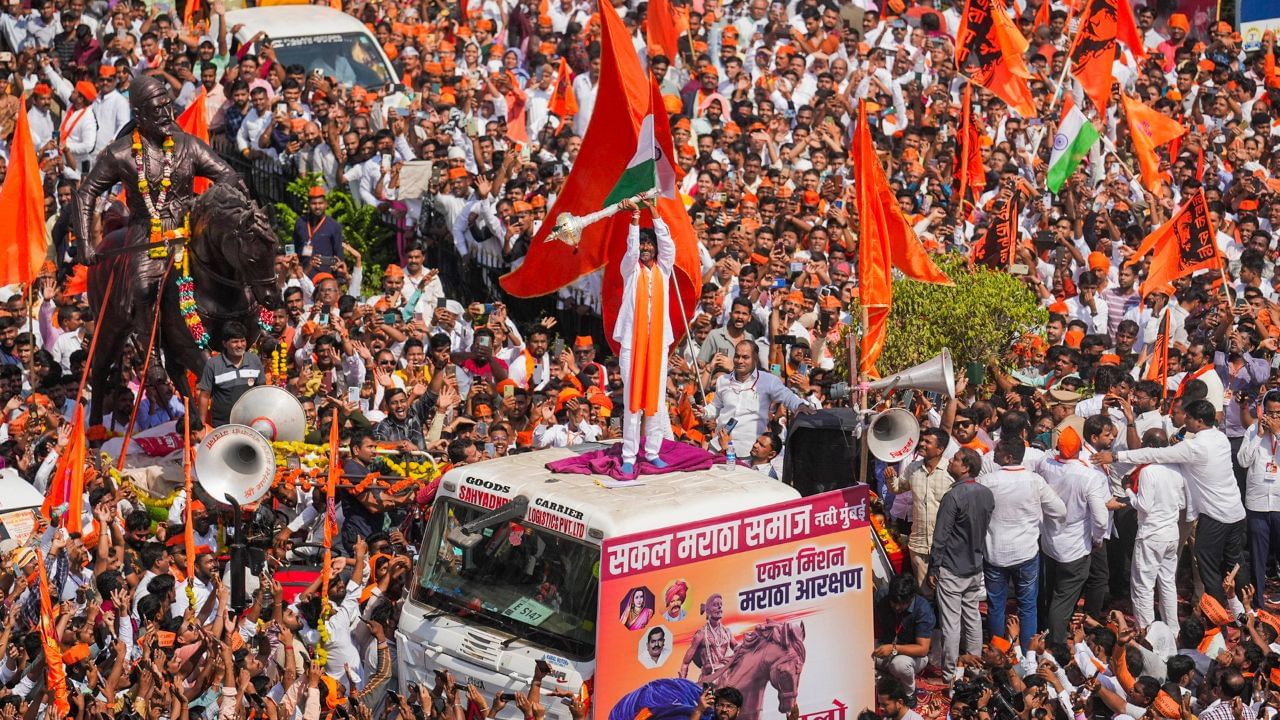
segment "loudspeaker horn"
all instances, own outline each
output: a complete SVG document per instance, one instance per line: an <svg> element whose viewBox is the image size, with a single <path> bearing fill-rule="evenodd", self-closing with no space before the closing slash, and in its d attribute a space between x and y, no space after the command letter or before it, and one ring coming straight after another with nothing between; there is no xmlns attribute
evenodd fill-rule
<svg viewBox="0 0 1280 720"><path fill-rule="evenodd" d="M944 348L940 354L927 361L870 384L871 391L903 387L939 393L951 397L955 395L955 379L953 363L949 350Z"/></svg>
<svg viewBox="0 0 1280 720"><path fill-rule="evenodd" d="M265 496L271 487L275 474L275 454L269 442L255 429L246 425L228 424L212 430L197 448L194 468L199 485L216 502L230 504L227 500L228 495L242 506L253 503Z"/></svg>
<svg viewBox="0 0 1280 720"><path fill-rule="evenodd" d="M867 447L874 456L886 462L897 462L911 456L919 442L920 426L915 417L907 410L900 408L894 408L875 415L868 424Z"/></svg>
<svg viewBox="0 0 1280 720"><path fill-rule="evenodd" d="M282 388L267 385L251 388L242 395L233 406L229 418L230 423L251 427L269 441L298 442L303 441L306 431L306 417L302 406L294 396Z"/></svg>

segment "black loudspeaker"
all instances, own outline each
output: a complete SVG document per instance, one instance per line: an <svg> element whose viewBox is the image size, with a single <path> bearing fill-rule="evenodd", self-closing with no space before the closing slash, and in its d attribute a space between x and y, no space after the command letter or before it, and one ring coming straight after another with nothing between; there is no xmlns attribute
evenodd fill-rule
<svg viewBox="0 0 1280 720"><path fill-rule="evenodd" d="M861 442L853 434L857 425L857 410L838 408L794 416L789 429L784 455L783 482L795 487L804 497L854 485Z"/></svg>

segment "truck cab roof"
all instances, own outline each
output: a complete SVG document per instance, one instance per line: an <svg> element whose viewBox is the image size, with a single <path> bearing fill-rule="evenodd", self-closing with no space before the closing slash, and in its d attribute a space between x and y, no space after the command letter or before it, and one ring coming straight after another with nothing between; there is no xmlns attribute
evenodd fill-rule
<svg viewBox="0 0 1280 720"><path fill-rule="evenodd" d="M608 487L601 483L610 479L602 475L553 473L545 467L548 463L606 447L602 444L590 443L569 448L554 448L502 457L453 469L442 477L440 497L450 497L493 510L520 495L528 499L527 523L598 545L603 539L730 514L799 497L799 493L791 487L749 468L717 465L707 470L642 476L629 485Z"/></svg>

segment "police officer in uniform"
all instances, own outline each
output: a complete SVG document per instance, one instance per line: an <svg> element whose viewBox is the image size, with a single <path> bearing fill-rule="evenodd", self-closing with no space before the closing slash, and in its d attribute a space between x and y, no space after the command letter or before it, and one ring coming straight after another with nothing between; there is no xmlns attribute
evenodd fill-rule
<svg viewBox="0 0 1280 720"><path fill-rule="evenodd" d="M251 388L262 383L264 378L264 368L257 354L248 351L246 328L239 322L231 321L224 325L223 353L212 357L206 363L198 387L197 401L199 416L207 427L217 427L228 423L232 407L242 394Z"/></svg>

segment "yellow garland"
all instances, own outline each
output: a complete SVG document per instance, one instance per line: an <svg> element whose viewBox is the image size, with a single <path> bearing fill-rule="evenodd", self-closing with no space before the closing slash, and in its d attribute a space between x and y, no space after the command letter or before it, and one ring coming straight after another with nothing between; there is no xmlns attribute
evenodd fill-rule
<svg viewBox="0 0 1280 720"><path fill-rule="evenodd" d="M319 642L316 649L316 663L322 668L326 667L328 658L327 647L331 640L329 631L327 627L327 621L331 614L331 607L328 598L321 598L322 605L318 629L319 635Z"/></svg>

